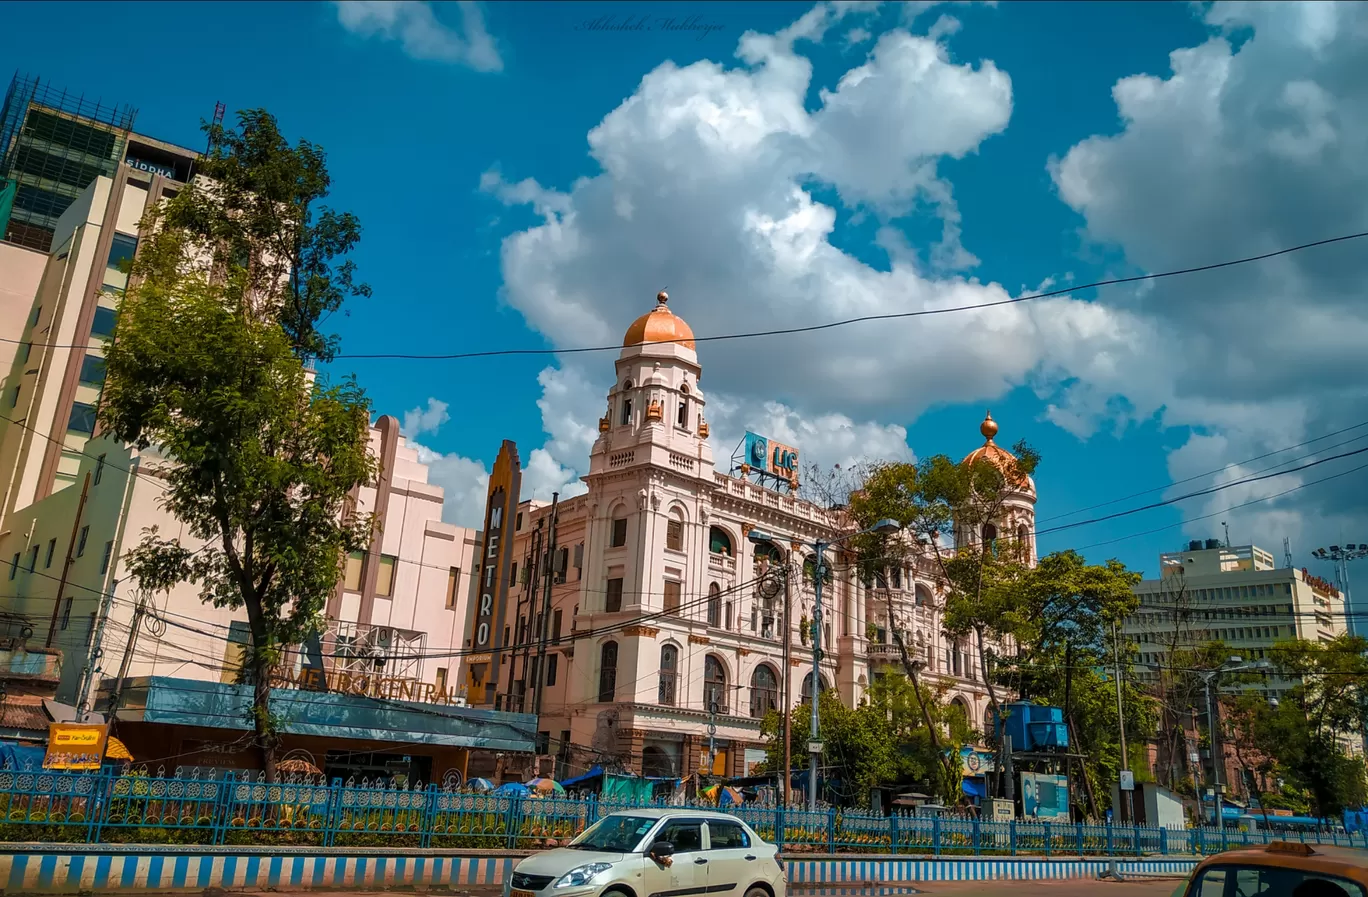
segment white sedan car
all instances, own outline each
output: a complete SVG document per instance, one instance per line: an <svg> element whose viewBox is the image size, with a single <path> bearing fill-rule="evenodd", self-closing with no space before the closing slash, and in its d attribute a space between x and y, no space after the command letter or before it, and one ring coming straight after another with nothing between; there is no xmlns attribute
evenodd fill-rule
<svg viewBox="0 0 1368 897"><path fill-rule="evenodd" d="M564 847L522 859L505 885L504 897L689 897L693 895L733 895L737 897L786 897L786 875L776 847L762 840L749 826L735 817L720 813L670 809L627 810L604 817Z"/></svg>

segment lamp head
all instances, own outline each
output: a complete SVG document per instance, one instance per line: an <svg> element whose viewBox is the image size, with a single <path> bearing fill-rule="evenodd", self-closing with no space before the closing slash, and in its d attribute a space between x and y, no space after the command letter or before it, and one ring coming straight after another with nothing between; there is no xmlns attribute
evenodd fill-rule
<svg viewBox="0 0 1368 897"><path fill-rule="evenodd" d="M748 539L751 543L758 544L770 543L772 540L771 536L767 533L753 528L748 535Z"/></svg>
<svg viewBox="0 0 1368 897"><path fill-rule="evenodd" d="M897 521L890 518L885 518L877 522L869 531L875 533L886 535L894 533L902 529Z"/></svg>

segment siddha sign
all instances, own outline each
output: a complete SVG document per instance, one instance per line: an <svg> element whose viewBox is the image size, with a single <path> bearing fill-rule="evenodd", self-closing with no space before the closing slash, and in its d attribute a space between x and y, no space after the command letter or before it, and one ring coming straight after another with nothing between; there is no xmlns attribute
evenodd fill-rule
<svg viewBox="0 0 1368 897"><path fill-rule="evenodd" d="M464 703L463 697L456 688L438 689L434 684L408 677L383 676L336 671L321 675L319 669L304 667L298 670L273 674L271 684L273 688L287 688L316 691L325 690L331 693L386 699L430 703L459 705Z"/></svg>
<svg viewBox="0 0 1368 897"><path fill-rule="evenodd" d="M159 174L169 179L177 180L177 173L173 168L139 159L133 156L127 156L125 162L128 166L138 170L154 174Z"/></svg>
<svg viewBox="0 0 1368 897"><path fill-rule="evenodd" d="M782 479L791 481L797 478L799 466L799 452L797 448L776 442L766 437L748 431L745 435L744 459L746 464Z"/></svg>

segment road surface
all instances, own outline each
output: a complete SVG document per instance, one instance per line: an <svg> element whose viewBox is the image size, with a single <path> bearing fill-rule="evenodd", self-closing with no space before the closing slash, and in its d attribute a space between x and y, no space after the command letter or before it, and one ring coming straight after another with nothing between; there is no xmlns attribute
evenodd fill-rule
<svg viewBox="0 0 1368 897"><path fill-rule="evenodd" d="M856 888L833 888L832 892L839 890L844 897L899 897L915 888L915 893L929 897L1169 897L1182 880L1176 878L1119 882L1082 878L1068 880L972 882L929 882L900 887L860 889ZM436 897L500 897L501 891L476 887L465 889L434 889L423 893ZM309 897L394 897L394 892L329 892L309 891ZM810 891L794 887L789 892L789 897L821 897L821 890Z"/></svg>

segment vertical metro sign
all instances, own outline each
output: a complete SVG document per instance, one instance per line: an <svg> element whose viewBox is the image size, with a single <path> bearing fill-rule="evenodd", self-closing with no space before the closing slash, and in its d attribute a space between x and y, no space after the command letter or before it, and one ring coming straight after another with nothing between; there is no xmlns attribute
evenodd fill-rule
<svg viewBox="0 0 1368 897"><path fill-rule="evenodd" d="M489 660L484 682L486 703L493 703L500 669L500 652L509 646L503 645L503 624L511 569L514 528L520 488L520 464L515 443L506 439L501 447L489 479L487 506L483 530L484 535L479 559L480 577L470 630L473 650L478 656L488 654Z"/></svg>

